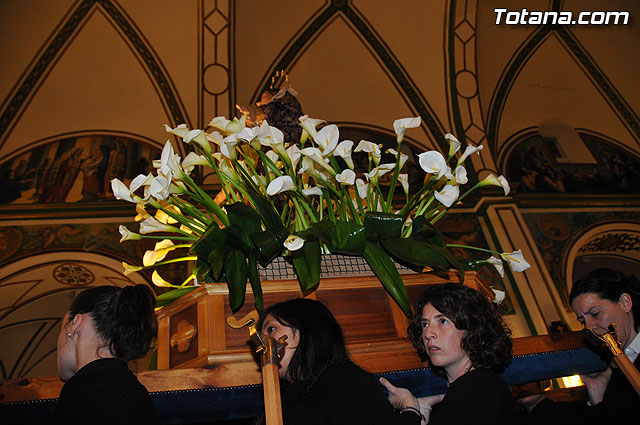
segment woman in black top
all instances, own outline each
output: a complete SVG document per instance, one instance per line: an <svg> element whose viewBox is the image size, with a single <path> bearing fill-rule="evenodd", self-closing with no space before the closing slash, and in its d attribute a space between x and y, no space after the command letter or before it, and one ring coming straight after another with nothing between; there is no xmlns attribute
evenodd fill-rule
<svg viewBox="0 0 640 425"><path fill-rule="evenodd" d="M389 403L375 378L350 361L347 352L341 327L328 309L320 302L308 299L294 299L273 305L264 312L259 320L258 327L264 333L276 339L286 334L287 338L280 362L279 375L281 379L283 424L310 425L317 424L350 425L357 424L380 425L397 424L418 425L421 419L416 412L397 413Z"/></svg>
<svg viewBox="0 0 640 425"><path fill-rule="evenodd" d="M127 361L144 357L153 345L157 334L157 321L154 310L155 300L152 292L144 285L122 287L104 286L88 289L79 294L64 317L57 343L57 359L60 377L65 383L62 389L51 423L57 424L159 424L151 398L145 388L127 367Z"/></svg>
<svg viewBox="0 0 640 425"><path fill-rule="evenodd" d="M430 367L449 382L445 395L417 399L407 389L395 387L382 377L381 381L389 391L389 400L396 407L408 406L420 409L430 425L446 424L451 425L481 424L514 425L520 422L515 403L505 382L497 374L510 364L512 356L512 344L509 330L493 304L485 297L475 290L456 283L430 285L418 300L413 321L408 329L409 336L416 347L421 358L430 361Z"/></svg>

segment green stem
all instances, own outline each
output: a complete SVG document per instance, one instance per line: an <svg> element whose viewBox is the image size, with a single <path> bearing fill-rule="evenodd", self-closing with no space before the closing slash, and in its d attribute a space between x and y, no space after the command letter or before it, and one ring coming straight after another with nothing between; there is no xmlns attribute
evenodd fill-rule
<svg viewBox="0 0 640 425"><path fill-rule="evenodd" d="M390 188L387 197L385 208L385 212L389 213L391 206L394 192L400 170L399 168L400 164L401 156L401 146L403 142L399 141L397 147L397 151L396 164L393 175Z"/></svg>
<svg viewBox="0 0 640 425"><path fill-rule="evenodd" d="M447 248L448 247L457 248L461 248L475 250L489 253L494 254L500 256L501 254L495 251L487 249L470 246L463 245L457 244L445 244Z"/></svg>

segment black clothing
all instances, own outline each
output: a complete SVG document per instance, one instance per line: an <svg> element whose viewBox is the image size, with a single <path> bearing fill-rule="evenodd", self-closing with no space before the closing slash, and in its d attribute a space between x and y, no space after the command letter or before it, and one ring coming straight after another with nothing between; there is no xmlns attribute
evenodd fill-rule
<svg viewBox="0 0 640 425"><path fill-rule="evenodd" d="M51 424L134 424L139 425L160 423L150 396L145 387L141 384L123 361L115 358L107 358L93 361L83 367L72 377L66 382L61 391L57 406L51 419Z"/></svg>
<svg viewBox="0 0 640 425"><path fill-rule="evenodd" d="M449 387L442 402L434 406L430 416L429 425L469 425L473 424L484 425L494 424L499 425L518 425L521 421L514 400L508 387L501 377L487 369L478 368L463 375L454 381Z"/></svg>
<svg viewBox="0 0 640 425"><path fill-rule="evenodd" d="M344 361L339 363L326 365L310 379L283 386L282 393L282 399L283 421L284 425L340 425L356 425L360 424L374 425L378 424L383 425L395 424L408 425L420 425L419 416L411 412L401 413L396 412L388 401L381 385L374 376L366 372L350 361Z"/></svg>
<svg viewBox="0 0 640 425"><path fill-rule="evenodd" d="M536 425L560 423L579 423L583 425L609 423L614 417L633 417L632 423L640 417L640 397L619 368L612 366L612 375L606 389L602 402L594 406L588 406L585 401L575 402L554 402L548 399L543 400L526 416L526 424L531 425ZM633 364L640 371L640 356Z"/></svg>

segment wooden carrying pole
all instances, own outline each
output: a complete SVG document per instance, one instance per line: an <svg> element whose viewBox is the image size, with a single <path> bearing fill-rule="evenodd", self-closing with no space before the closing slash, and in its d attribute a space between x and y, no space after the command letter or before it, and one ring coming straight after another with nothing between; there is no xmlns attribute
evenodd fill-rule
<svg viewBox="0 0 640 425"><path fill-rule="evenodd" d="M604 343L614 356L613 359L638 394L640 396L640 373L633 364L620 347L616 337L614 335L616 334L615 327L615 323L612 323L609 327L610 332L601 335L597 335L589 328L586 329L594 336Z"/></svg>
<svg viewBox="0 0 640 425"><path fill-rule="evenodd" d="M288 337L284 336L277 340L267 335L263 334L256 329L256 321L253 317L258 316L252 312L239 321L230 316L227 320L227 324L234 328L247 326L252 340L257 347L256 352L261 353L261 362L266 425L283 425L279 379L279 368L280 352L284 347L284 343Z"/></svg>

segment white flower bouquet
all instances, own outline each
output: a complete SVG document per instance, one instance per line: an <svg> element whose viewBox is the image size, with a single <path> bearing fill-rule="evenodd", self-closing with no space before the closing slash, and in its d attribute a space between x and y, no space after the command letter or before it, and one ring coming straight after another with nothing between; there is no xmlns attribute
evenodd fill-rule
<svg viewBox="0 0 640 425"><path fill-rule="evenodd" d="M121 226L122 241L149 238L158 240L154 250L147 251L140 266L124 264L125 273L153 267L153 284L183 289L203 281L227 281L231 307L235 310L244 303L246 281L250 282L258 309L262 310L262 293L257 267L266 265L279 255L290 255L302 289L307 290L319 284L321 253L336 253L363 256L388 292L409 316L411 311L405 287L392 259L422 270L474 270L486 263L493 264L503 276L503 260L515 271L525 271L529 266L520 252L500 253L468 246L446 244L440 232L432 226L477 187L492 185L503 188L506 196L510 187L503 176L490 175L461 194L461 187L468 182L464 163L469 156L479 152L483 147L468 146L460 155L461 145L453 135L446 134L449 150L446 157L438 151L428 151L418 155L417 161L425 173L424 185L410 192L408 175L401 170L409 157L401 151L405 130L421 126L420 117L395 120L393 125L397 139L396 149L387 149L395 158L394 162L382 163L381 145L362 140L356 145L352 140L340 140L338 127L304 115L298 119L303 131L300 141L285 141L282 131L266 122L250 128L245 125L246 116L230 120L218 116L208 124L213 130L189 129L183 124L166 130L192 146L192 151L183 160L176 154L170 141L166 142L159 161L154 162L156 174L140 175L126 185L116 178L111 183L116 198L136 203L139 234ZM213 197L201 188L190 175L196 166L211 167L219 178L222 192ZM171 283L162 278L157 269L175 261L194 261L191 275L181 283ZM486 260L472 261L454 256L450 251L453 246L480 250L493 254ZM355 169L352 155L367 155L368 169L360 173ZM178 249L186 251L186 256L165 260L168 253ZM404 191L404 202L393 201L397 185ZM380 184L379 178L389 172L391 177L389 188Z"/></svg>

